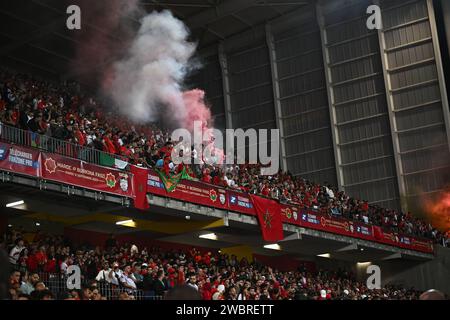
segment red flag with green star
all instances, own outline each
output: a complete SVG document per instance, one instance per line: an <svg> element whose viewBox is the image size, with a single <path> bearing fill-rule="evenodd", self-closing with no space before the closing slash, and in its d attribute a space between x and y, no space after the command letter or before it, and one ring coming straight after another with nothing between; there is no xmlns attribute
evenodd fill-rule
<svg viewBox="0 0 450 320"><path fill-rule="evenodd" d="M131 166L130 168L133 175L133 185L135 195L134 204L137 209L145 210L149 208L149 204L146 196L147 192L148 169L142 168L135 166Z"/></svg>
<svg viewBox="0 0 450 320"><path fill-rule="evenodd" d="M281 215L281 207L278 202L273 200L252 195L251 196L252 201L257 213L259 222L261 228L263 239L268 242L276 242L284 239Z"/></svg>

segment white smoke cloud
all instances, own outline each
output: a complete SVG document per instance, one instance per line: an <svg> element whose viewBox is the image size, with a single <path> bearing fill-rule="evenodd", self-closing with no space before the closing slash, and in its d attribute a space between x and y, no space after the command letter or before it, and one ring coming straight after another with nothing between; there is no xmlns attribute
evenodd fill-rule
<svg viewBox="0 0 450 320"><path fill-rule="evenodd" d="M150 13L142 19L142 24L125 57L113 65L113 78L106 94L112 98L122 113L137 122L157 121L163 109L169 119L182 123L188 112L183 100L182 83L187 73L192 66L190 61L196 50L196 44L188 41L189 32L183 22L174 17L170 11L163 11Z"/></svg>

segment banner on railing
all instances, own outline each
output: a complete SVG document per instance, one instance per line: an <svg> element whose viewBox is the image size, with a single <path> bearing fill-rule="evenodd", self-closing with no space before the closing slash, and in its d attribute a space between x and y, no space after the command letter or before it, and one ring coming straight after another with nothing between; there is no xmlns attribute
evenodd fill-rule
<svg viewBox="0 0 450 320"><path fill-rule="evenodd" d="M249 195L247 194L234 191L227 191L227 196L229 207L230 210L242 213L249 215L256 215L256 211L254 207L254 205Z"/></svg>
<svg viewBox="0 0 450 320"><path fill-rule="evenodd" d="M41 153L41 177L48 180L58 181L63 183L107 193L129 197L134 197L133 189L132 176L129 172L120 171L109 168L97 166L78 160L66 158L58 155L52 154Z"/></svg>
<svg viewBox="0 0 450 320"><path fill-rule="evenodd" d="M284 207L283 211L283 222L303 227L352 237L356 237L361 239L373 241L374 239L372 227L359 222L333 217L309 210L301 210L295 206L281 205Z"/></svg>
<svg viewBox="0 0 450 320"><path fill-rule="evenodd" d="M0 169L14 173L37 177L79 187L136 199L137 192L134 188L132 173L99 166L53 154L43 153L31 148L17 146L4 143L0 143ZM397 247L428 253L433 253L433 245L431 241L419 239L415 237L400 235L393 232L387 232L378 227L344 219L321 214L310 210L305 210L297 206L279 203L282 222L308 228L381 243ZM148 170L146 191L149 193L205 206L256 216L254 203L248 194L237 192L195 181L181 180L173 192L167 192L159 176L152 170ZM147 208L143 202L140 208Z"/></svg>
<svg viewBox="0 0 450 320"><path fill-rule="evenodd" d="M24 147L14 146L4 143L0 143L0 168L4 170L26 175L38 177L40 169L40 155L39 151Z"/></svg>
<svg viewBox="0 0 450 320"><path fill-rule="evenodd" d="M433 253L433 246L431 241L425 240L419 240L413 237L400 237L391 232L382 231L383 237L377 236L375 231L371 225L367 225L361 222L352 221L337 217L333 217L309 210L305 210L295 205L279 203L283 223L287 223L301 227L372 241L412 250L429 253ZM212 186L199 182L195 182L183 180L179 182L177 189L172 192L167 192L158 174L149 169L148 184L148 193L176 199L193 203L232 211L248 215L256 216L256 212L253 201L248 194L228 190Z"/></svg>
<svg viewBox="0 0 450 320"><path fill-rule="evenodd" d="M228 210L229 208L227 198L227 192L225 189L195 181L183 180L178 183L176 188L171 192L166 191L164 184L159 175L154 170L149 170L147 192L154 194L172 198L179 200L206 206L215 207L215 208Z"/></svg>

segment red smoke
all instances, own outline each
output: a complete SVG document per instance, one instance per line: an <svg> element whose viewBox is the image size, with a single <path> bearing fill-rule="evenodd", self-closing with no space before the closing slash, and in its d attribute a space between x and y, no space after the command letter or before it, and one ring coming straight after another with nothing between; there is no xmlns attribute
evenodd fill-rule
<svg viewBox="0 0 450 320"><path fill-rule="evenodd" d="M84 26L77 35L78 43L75 62L72 66L74 72L83 83L92 85L110 97L117 92L122 96L127 94L136 87L141 92L149 97L136 101L132 99L120 104L121 109L130 108L130 104L140 106L133 110L138 110L146 107L145 103L152 104L147 106L149 110L148 117L152 119L129 117L135 121L154 121L158 117L164 118L173 126L185 128L192 133L194 129L194 121L201 121L203 125L203 131L213 127L211 112L205 101L205 91L197 89L181 92L179 83L184 79L171 80L173 75L169 72L175 69L175 74L180 71L176 63L167 64L167 56L155 54L149 61L145 54L149 52L142 49L142 43L144 39L150 50L168 52L173 60L184 59L182 52L187 56L191 55L192 46L185 38L183 27L176 29L179 34L171 41L163 43L160 48L156 42L159 38L150 32L145 38L133 29L133 24L129 16L145 14L140 8L138 0L113 0L103 1L79 0L78 4L81 8ZM160 29L169 26L178 26L172 16L162 13L152 18L161 22L164 18L166 23L156 24ZM135 66L134 62L143 64L141 68L131 69L129 73L117 70L117 62L125 60L126 64L131 61L130 65ZM151 80L158 80L146 82L140 77L142 68L150 66L153 71ZM117 80L122 86L123 92L118 91L120 87L114 85ZM148 90L149 86L155 90ZM130 60L129 55L135 58ZM135 43L137 36L139 41Z"/></svg>
<svg viewBox="0 0 450 320"><path fill-rule="evenodd" d="M189 130L192 134L194 127L194 122L198 121L202 123L202 134L209 133L210 135L210 140L205 142L205 146L209 149L211 154L215 159L214 163L221 166L224 162L225 158L223 147L225 146L219 147L213 140L212 132L206 130L213 129L213 121L211 111L205 103L205 92L200 89L192 89L194 90L187 91L183 93L183 99L187 114L185 118L181 120L181 125L183 128Z"/></svg>
<svg viewBox="0 0 450 320"><path fill-rule="evenodd" d="M444 232L450 232L450 189L443 192L437 197L433 200L428 200L424 201L425 210L433 225L437 228Z"/></svg>
<svg viewBox="0 0 450 320"><path fill-rule="evenodd" d="M201 121L203 125L203 129L207 129L212 127L212 118L210 109L207 106L205 102L205 91L198 89L194 89L183 93L183 99L186 109L187 114L185 118L181 120L181 126L193 133L194 123L196 121Z"/></svg>

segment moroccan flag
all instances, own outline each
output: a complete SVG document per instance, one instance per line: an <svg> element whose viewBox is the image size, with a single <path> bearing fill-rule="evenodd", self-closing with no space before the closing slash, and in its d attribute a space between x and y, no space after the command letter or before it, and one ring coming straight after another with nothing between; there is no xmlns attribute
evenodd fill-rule
<svg viewBox="0 0 450 320"><path fill-rule="evenodd" d="M137 209L145 210L149 208L148 201L146 195L147 191L148 171L147 169L138 167L133 165L130 168L133 175L133 186L135 194L134 204Z"/></svg>
<svg viewBox="0 0 450 320"><path fill-rule="evenodd" d="M379 240L383 239L383 232L381 228L382 227L377 226L373 226L373 232L375 239Z"/></svg>
<svg viewBox="0 0 450 320"><path fill-rule="evenodd" d="M158 169L155 169L162 181L165 188L167 192L173 192L176 188L179 182L184 179L185 180L197 180L195 179L189 175L185 167L184 167L182 171L180 173L176 174L171 174L168 176L162 171Z"/></svg>
<svg viewBox="0 0 450 320"><path fill-rule="evenodd" d="M276 242L284 239L282 222L281 207L278 202L268 199L252 195L251 196L252 201L257 213L263 237L264 240L268 242Z"/></svg>

